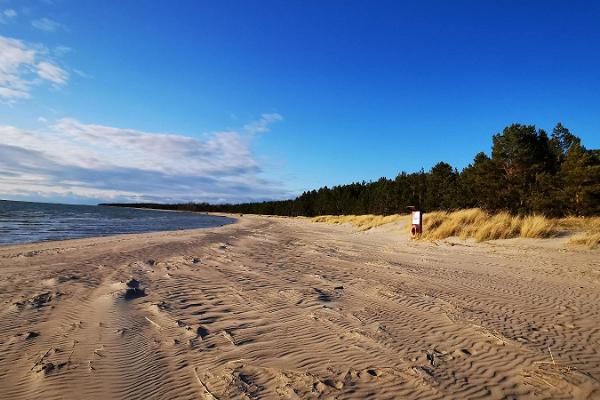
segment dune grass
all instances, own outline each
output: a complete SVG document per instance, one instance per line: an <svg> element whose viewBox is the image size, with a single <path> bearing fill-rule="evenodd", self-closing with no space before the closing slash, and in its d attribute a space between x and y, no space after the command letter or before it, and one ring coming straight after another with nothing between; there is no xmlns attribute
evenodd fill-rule
<svg viewBox="0 0 600 400"><path fill-rule="evenodd" d="M545 238L554 236L559 233L555 220L550 219L540 215L523 216L514 216L504 212L490 214L480 209L475 208L450 212L433 212L424 214L424 239L437 240L457 236L462 239L473 238L478 242L497 239L504 239L520 237L531 238Z"/></svg>
<svg viewBox="0 0 600 400"><path fill-rule="evenodd" d="M477 242L499 239L520 238L545 238L554 237L562 233L579 232L570 239L569 243L594 248L598 247L600 242L600 217L584 218L578 217L550 218L540 215L517 216L504 212L492 214L476 208L451 212L439 211L424 214L423 229L423 239L432 240L439 240L451 237L458 237L464 240L472 237ZM334 224L350 223L359 230L364 231L383 225L395 222L405 222L408 230L410 227L410 215L391 215L387 216L369 215L344 215L342 216L321 216L312 218L312 222L320 222Z"/></svg>
<svg viewBox="0 0 600 400"><path fill-rule="evenodd" d="M559 225L564 228L569 230L582 232L574 236L569 240L569 244L586 246L591 249L598 248L600 245L600 217L583 218L579 217L569 217L559 220Z"/></svg>
<svg viewBox="0 0 600 400"><path fill-rule="evenodd" d="M401 215L397 214L385 216L377 215L368 215L344 215L338 216L330 215L320 216L312 218L312 222L317 222L333 224L339 224L350 223L359 230L364 231L387 224L404 220L409 221L409 215Z"/></svg>
<svg viewBox="0 0 600 400"><path fill-rule="evenodd" d="M600 232L587 232L589 233L584 233L576 235L571 238L569 242L571 244L578 245L582 245L592 249L598 248L600 244Z"/></svg>

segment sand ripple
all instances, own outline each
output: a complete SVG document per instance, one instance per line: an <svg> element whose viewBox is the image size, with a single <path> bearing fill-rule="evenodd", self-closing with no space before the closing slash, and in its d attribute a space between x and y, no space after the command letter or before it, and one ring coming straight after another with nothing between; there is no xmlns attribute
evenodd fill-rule
<svg viewBox="0 0 600 400"><path fill-rule="evenodd" d="M312 224L297 220L247 217L232 225L209 230L148 234L0 248L0 399L191 399L318 398L355 399L564 398L591 399L600 397L600 269L598 252L571 252L520 244L457 246L412 243L385 231L358 234L345 227Z"/></svg>

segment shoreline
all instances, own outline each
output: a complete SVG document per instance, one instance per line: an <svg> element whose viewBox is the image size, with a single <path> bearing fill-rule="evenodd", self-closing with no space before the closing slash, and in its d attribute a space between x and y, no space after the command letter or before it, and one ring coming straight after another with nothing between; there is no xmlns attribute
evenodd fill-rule
<svg viewBox="0 0 600 400"><path fill-rule="evenodd" d="M108 241L115 240L131 239L135 240L147 237L161 236L161 234L172 236L178 236L178 234L191 234L200 231L215 229L230 225L234 225L238 222L234 218L228 217L232 219L232 222L217 226L198 228L185 229L175 230L128 233L101 235L103 236L89 236L77 238L54 240L39 241L35 242L17 243L0 244L0 254L2 250L8 250L11 248L18 250L22 247L44 247L44 245L51 245L60 247L62 245L77 244L78 242L103 240L104 239Z"/></svg>
<svg viewBox="0 0 600 400"><path fill-rule="evenodd" d="M198 212L199 214L218 217L229 218L231 222L217 226L174 230L168 230L100 235L102 236L89 236L78 238L32 242L0 244L0 251L11 248L28 247L42 247L46 244L55 246L89 240L120 240L126 238L136 239L138 237L185 234L215 229L239 223L241 219L259 219L293 221L297 221L309 224L325 225L333 229L339 228L357 234L366 235L383 232L393 232L399 242L409 242L417 246L421 245L426 247L433 244L438 245L480 247L486 248L493 247L504 247L508 248L524 246L536 249L551 249L565 252L588 253L600 253L600 248L593 248L569 243L569 239L581 233L580 231L571 231L555 237L547 238L513 238L489 240L482 242L476 242L472 238L462 239L454 236L443 239L432 240L428 239L411 240L402 223L392 223L375 227L368 230L362 230L356 227L352 223L334 224L313 221L308 217L294 217L270 215L226 213ZM197 213L190 211L168 210L172 212ZM151 210L155 212L164 210Z"/></svg>
<svg viewBox="0 0 600 400"><path fill-rule="evenodd" d="M27 241L0 243L0 249L10 246L31 245L46 243L59 243L64 241L85 239L90 238L99 238L115 236L145 234L163 232L175 232L184 230L209 229L236 223L236 218L232 216L221 214L216 214L211 215L204 213L197 213L189 211L184 211L172 210L177 212L188 213L197 216L212 217L213 224L208 226L188 227L181 229L173 229L160 224L157 230L149 230L145 232L119 232L125 224L112 226L110 230L117 232L96 233L89 230L83 229L80 227L94 226L94 221L79 222L79 227L74 231L77 236L58 239ZM25 237L30 234L36 236L45 237L37 231L24 231L15 230L11 237L10 230L8 237L11 239ZM133 210L144 211L162 211L166 212L171 210L159 210L136 208L132 208ZM72 205L47 203L48 204L69 207ZM106 221L106 216L99 214L103 219L99 220L102 222ZM103 206L84 206L87 207L94 207L98 208ZM37 204L39 203L19 202L24 203ZM117 208L128 209L124 207L114 207ZM52 235L44 235L49 237ZM147 225L148 229L151 226ZM140 217L139 220L144 219ZM8 201L12 203L16 202Z"/></svg>

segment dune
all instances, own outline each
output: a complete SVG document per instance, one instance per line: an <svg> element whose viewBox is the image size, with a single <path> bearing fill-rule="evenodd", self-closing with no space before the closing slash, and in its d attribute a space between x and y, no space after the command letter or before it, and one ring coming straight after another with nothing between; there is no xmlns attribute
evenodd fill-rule
<svg viewBox="0 0 600 400"><path fill-rule="evenodd" d="M600 249L570 249L565 238L539 239L520 238L480 243L473 241L409 241L404 227L391 223L362 232L349 225L313 224L310 220L245 216L232 225L209 229L129 235L0 247L0 399L305 399L310 398L359 399L566 398L587 399L600 398Z"/></svg>

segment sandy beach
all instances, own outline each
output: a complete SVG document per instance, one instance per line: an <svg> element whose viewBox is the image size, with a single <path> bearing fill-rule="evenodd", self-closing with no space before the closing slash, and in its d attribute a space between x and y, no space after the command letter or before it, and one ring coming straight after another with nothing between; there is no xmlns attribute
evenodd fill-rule
<svg viewBox="0 0 600 400"><path fill-rule="evenodd" d="M0 399L283 399L298 398L365 399L600 398L600 250L570 249L561 239L496 241L480 244L459 241L411 242L402 226L392 225L360 233L351 227L312 223L306 220L249 216L220 228L107 237L0 247Z"/></svg>

